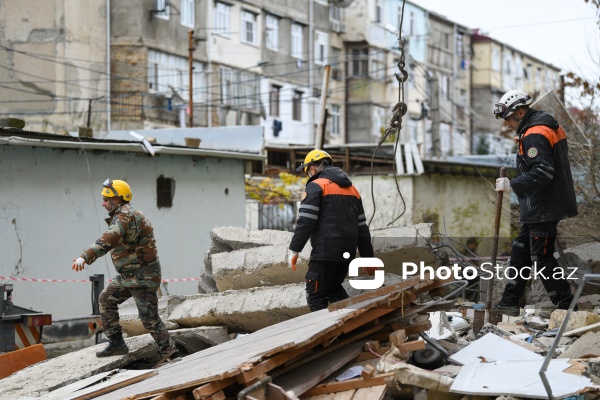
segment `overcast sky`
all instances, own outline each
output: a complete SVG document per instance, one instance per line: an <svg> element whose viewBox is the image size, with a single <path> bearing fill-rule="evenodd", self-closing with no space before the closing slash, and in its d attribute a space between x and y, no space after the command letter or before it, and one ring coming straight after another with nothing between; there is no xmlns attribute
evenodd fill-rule
<svg viewBox="0 0 600 400"><path fill-rule="evenodd" d="M582 0L411 0L411 2L424 8L442 15L452 21L471 28L479 28L489 36L562 69L562 72L572 71L591 81L596 82L600 76L600 29L597 24L598 18L596 7Z"/></svg>

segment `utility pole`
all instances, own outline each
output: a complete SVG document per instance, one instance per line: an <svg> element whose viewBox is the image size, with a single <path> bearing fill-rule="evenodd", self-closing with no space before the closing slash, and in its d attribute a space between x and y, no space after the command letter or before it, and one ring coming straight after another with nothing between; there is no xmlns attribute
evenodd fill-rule
<svg viewBox="0 0 600 400"><path fill-rule="evenodd" d="M194 46L194 36L193 38L194 31L190 29L188 32L189 52L188 60L189 64L189 102L188 100L189 108L189 127L193 127L193 53L195 49Z"/></svg>
<svg viewBox="0 0 600 400"><path fill-rule="evenodd" d="M432 156L436 157L440 157L441 155L440 134L439 130L440 126L439 107L439 94L438 79L436 73L430 73L428 80L430 84L430 108L432 124L431 126L432 140Z"/></svg>
<svg viewBox="0 0 600 400"><path fill-rule="evenodd" d="M325 135L327 108L326 110L328 89L330 74L330 65L326 65L324 71L321 94L320 107L320 116L315 137L315 148L320 149L322 148L323 143Z"/></svg>
<svg viewBox="0 0 600 400"><path fill-rule="evenodd" d="M89 98L91 99L88 99L88 110L86 127L90 129L91 119L92 103L93 99Z"/></svg>

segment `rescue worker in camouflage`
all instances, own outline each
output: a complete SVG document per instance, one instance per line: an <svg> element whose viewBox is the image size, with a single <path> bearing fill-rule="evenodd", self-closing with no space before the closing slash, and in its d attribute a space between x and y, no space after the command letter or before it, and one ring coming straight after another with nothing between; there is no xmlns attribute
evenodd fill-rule
<svg viewBox="0 0 600 400"><path fill-rule="evenodd" d="M133 296L142 324L151 334L158 346L160 358L170 355L171 359L176 359L178 355L175 345L158 313L158 299L157 292L161 282L161 270L152 226L143 213L130 204L132 193L128 184L124 181L107 179L102 190L103 206L108 212L110 217L105 220L109 226L99 239L86 250L73 264L72 269L82 271L86 263L91 265L95 260L109 252L118 274L99 295L100 312L105 333L109 339L109 345L104 349L96 353L98 357L128 354L128 348L122 336L122 328L119 322L118 305Z"/></svg>

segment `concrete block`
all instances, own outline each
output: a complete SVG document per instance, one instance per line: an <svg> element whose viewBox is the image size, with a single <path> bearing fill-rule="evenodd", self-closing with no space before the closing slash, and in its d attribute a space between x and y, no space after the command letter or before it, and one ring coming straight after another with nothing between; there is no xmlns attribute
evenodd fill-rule
<svg viewBox="0 0 600 400"><path fill-rule="evenodd" d="M218 325L227 327L230 331L245 332L251 332L310 312L306 303L305 284L300 284L279 286L254 288L245 290L235 290L207 295L200 295L190 296L175 308L169 316L169 320L174 322L183 327L213 326Z"/></svg>
<svg viewBox="0 0 600 400"><path fill-rule="evenodd" d="M230 338L226 328L214 326L215 327L203 327L180 329L170 331L171 337L184 347L188 354L194 353L230 340Z"/></svg>
<svg viewBox="0 0 600 400"><path fill-rule="evenodd" d="M254 287L279 285L304 282L310 256L311 248L309 242L301 252L297 265L297 271L290 270L287 266L289 240L284 243L236 250L212 254L210 258L210 269L214 280L219 291L245 289ZM398 275L402 273L402 262L412 262L418 264L422 261L426 265L434 267L440 264L426 239L430 238L432 231L432 224L420 224L412 226L393 227L375 230L372 233L375 256L383 260L385 273Z"/></svg>
<svg viewBox="0 0 600 400"><path fill-rule="evenodd" d="M588 332L580 337L563 352L558 358L567 358L571 359L580 358L587 355L598 355L600 347L600 332Z"/></svg>
<svg viewBox="0 0 600 400"><path fill-rule="evenodd" d="M237 290L265 286L273 286L304 282L311 250L310 245L306 245L299 257L296 271L291 270L288 266L288 243L253 248L215 254L212 257L212 273L217 287L220 292L232 289Z"/></svg>
<svg viewBox="0 0 600 400"><path fill-rule="evenodd" d="M131 337L148 333L143 326L139 317L137 306L132 298L130 298L119 306L120 323L124 333ZM158 303L159 314L166 326L168 330L178 329L178 327L175 323L168 321L168 317L172 310L185 299L185 296L176 295L160 297Z"/></svg>
<svg viewBox="0 0 600 400"><path fill-rule="evenodd" d="M576 312L572 312L566 327L566 331L568 331L586 326L600 322L600 316L586 311L578 311ZM549 330L559 327L562 323L567 313L567 310L558 310L558 309L552 312L548 326Z"/></svg>
<svg viewBox="0 0 600 400"><path fill-rule="evenodd" d="M211 239L215 246L224 249L228 249L227 251L251 248L261 246L279 244L289 244L293 235L292 232L265 229L263 230L248 230L240 227L230 226L221 226L212 229L210 233Z"/></svg>
<svg viewBox="0 0 600 400"><path fill-rule="evenodd" d="M427 241L431 238L433 226L432 224L420 224L386 228L371 231L375 257L379 258L383 261L385 271L394 274L401 275L403 263L408 262L418 264L421 262L428 266L435 267L439 265L439 262L435 256L431 247Z"/></svg>

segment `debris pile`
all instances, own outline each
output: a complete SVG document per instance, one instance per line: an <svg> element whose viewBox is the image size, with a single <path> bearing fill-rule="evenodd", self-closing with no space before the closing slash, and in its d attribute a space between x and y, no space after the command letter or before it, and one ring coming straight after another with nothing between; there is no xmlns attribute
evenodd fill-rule
<svg viewBox="0 0 600 400"><path fill-rule="evenodd" d="M205 259L205 269L197 296L169 296L160 301L161 313L184 356L182 360L150 369L142 361L156 351L155 341L143 330L132 302L126 302L121 308L123 325L130 351L127 355L99 359L94 356L101 344L39 363L2 380L0 399L73 399L77 398L126 399L341 399L425 398L432 399L495 398L504 394L518 398L548 398L548 393L539 375L566 311L556 310L550 314L543 302L526 308L520 317L500 316L495 324L484 323L485 312L476 304L454 299L462 284L450 280L409 278L403 281L398 275L403 262L423 262L434 267L441 265L429 242L433 227L424 224L373 231L376 256L385 261L386 285L380 289L363 292L347 287L351 298L331 305L325 310L309 313L305 301L304 280L310 248L301 253L297 271L288 270L286 252L290 237L289 233L274 231L250 231L229 227L216 228L211 234L213 244ZM567 327L545 370L554 398L598 395L600 387L600 294L590 294L579 299L580 311L571 313Z"/></svg>

